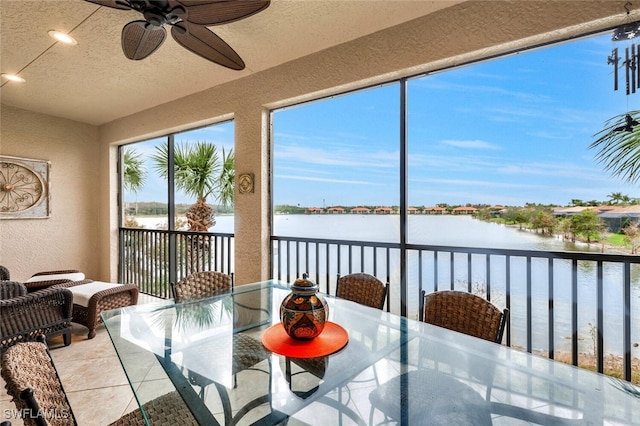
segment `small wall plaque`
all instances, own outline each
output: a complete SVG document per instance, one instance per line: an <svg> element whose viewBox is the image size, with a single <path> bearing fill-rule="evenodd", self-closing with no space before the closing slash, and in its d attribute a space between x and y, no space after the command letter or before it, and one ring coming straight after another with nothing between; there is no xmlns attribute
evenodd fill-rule
<svg viewBox="0 0 640 426"><path fill-rule="evenodd" d="M246 194L254 192L254 173L244 173L239 175L238 180L238 188L240 194Z"/></svg>

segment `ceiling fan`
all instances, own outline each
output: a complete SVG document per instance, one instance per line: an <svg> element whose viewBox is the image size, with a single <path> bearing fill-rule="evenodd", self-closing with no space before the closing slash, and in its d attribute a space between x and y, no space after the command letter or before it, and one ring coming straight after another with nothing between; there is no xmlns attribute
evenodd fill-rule
<svg viewBox="0 0 640 426"><path fill-rule="evenodd" d="M127 59L138 60L146 58L158 49L166 38L165 25L171 25L171 34L178 44L207 60L234 70L241 70L245 68L243 60L227 43L206 27L210 25L220 25L246 18L267 8L271 0L85 0L91 3L122 10L133 10L141 13L145 20L135 20L125 25L122 31L122 49Z"/></svg>

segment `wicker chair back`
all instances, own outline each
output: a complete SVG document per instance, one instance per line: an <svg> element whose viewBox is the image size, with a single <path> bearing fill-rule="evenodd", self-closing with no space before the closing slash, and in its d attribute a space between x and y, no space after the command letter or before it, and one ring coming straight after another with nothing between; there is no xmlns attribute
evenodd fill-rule
<svg viewBox="0 0 640 426"><path fill-rule="evenodd" d="M388 285L371 275L366 273L356 273L338 277L336 292L337 297L349 300L368 306L379 309L383 309L386 300L387 302L387 312L389 309L389 304L387 300L388 294Z"/></svg>
<svg viewBox="0 0 640 426"><path fill-rule="evenodd" d="M22 283L13 281L0 281L0 300L9 299L20 296L27 295L27 289Z"/></svg>
<svg viewBox="0 0 640 426"><path fill-rule="evenodd" d="M8 269L9 268L3 267L5 266L0 265L0 281L10 280L10 273Z"/></svg>
<svg viewBox="0 0 640 426"><path fill-rule="evenodd" d="M2 358L1 374L6 383L7 393L11 396L19 412L24 413L23 420L25 426L48 425L77 425L74 414L64 391L58 375L47 348L43 342L23 342L13 345L4 351Z"/></svg>
<svg viewBox="0 0 640 426"><path fill-rule="evenodd" d="M228 275L221 272L213 271L204 271L190 274L181 279L173 286L175 302L180 303L202 299L231 291L233 284L233 279L232 275Z"/></svg>
<svg viewBox="0 0 640 426"><path fill-rule="evenodd" d="M77 422L48 349L45 342L23 342L10 347L3 353L0 373L6 384L7 393L11 396L19 412L23 413L24 426L64 426L77 425ZM142 405L151 424L164 424L194 426L198 424L178 393L173 391ZM110 426L141 426L146 424L140 410L136 409L113 422Z"/></svg>
<svg viewBox="0 0 640 426"><path fill-rule="evenodd" d="M71 325L73 302L73 294L66 288L47 288L31 293L18 295L8 298L0 298L0 350L19 342L36 340L39 335L44 334L47 338L58 335L63 335L65 347L71 343ZM13 289L7 288L6 293L18 292L23 293L21 289L16 290L17 285L9 284ZM0 288L4 287L6 283L0 284Z"/></svg>
<svg viewBox="0 0 640 426"><path fill-rule="evenodd" d="M452 330L493 342L500 343L504 332L504 328L508 317L508 310L501 311L490 302L479 296L470 293L459 291L438 291L423 295L422 300L423 306L421 310L423 321Z"/></svg>

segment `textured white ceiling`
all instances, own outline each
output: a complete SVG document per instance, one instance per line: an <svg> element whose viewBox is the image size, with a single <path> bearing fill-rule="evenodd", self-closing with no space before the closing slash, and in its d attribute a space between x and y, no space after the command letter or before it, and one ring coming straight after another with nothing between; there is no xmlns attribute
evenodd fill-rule
<svg viewBox="0 0 640 426"><path fill-rule="evenodd" d="M354 0L273 0L266 10L243 20L210 28L238 52L246 64L244 71L233 71L207 61L182 48L169 36L160 49L143 61L132 61L125 58L121 50L120 37L122 27L128 22L142 18L139 13L108 8L81 0L1 0L0 5L0 65L2 73L20 73L27 83L18 84L1 80L0 99L3 104L87 123L98 125L273 67L295 59L428 14L462 1ZM46 32L53 29L69 32L79 41L77 46L68 46L53 42Z"/></svg>

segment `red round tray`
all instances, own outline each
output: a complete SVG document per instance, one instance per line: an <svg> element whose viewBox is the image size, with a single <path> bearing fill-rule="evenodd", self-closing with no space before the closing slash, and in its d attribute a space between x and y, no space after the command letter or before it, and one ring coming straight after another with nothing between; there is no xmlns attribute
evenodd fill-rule
<svg viewBox="0 0 640 426"><path fill-rule="evenodd" d="M315 338L310 340L297 340L290 337L286 332L282 323L274 324L265 331L262 336L262 343L267 350L285 356L295 358L311 358L324 356L332 354L345 347L348 342L348 332L341 326L332 322L326 322L323 330L321 334Z"/></svg>

